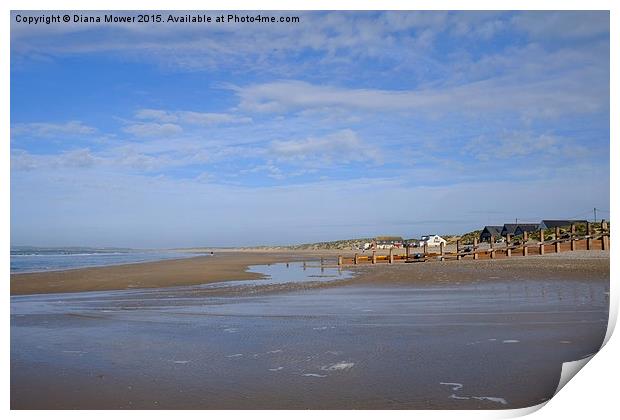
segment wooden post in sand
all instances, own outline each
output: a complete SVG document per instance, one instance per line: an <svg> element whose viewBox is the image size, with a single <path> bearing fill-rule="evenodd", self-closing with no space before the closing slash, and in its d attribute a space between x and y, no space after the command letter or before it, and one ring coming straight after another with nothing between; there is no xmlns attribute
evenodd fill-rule
<svg viewBox="0 0 620 420"><path fill-rule="evenodd" d="M423 248L424 257L426 257L428 249L428 246L426 241L424 241Z"/></svg>
<svg viewBox="0 0 620 420"><path fill-rule="evenodd" d="M444 246L444 242L440 242L440 261L444 261L445 260L444 256L445 256Z"/></svg>
<svg viewBox="0 0 620 420"><path fill-rule="evenodd" d="M406 260L409 260L410 256L410 245L407 243L405 250L406 248Z"/></svg>
<svg viewBox="0 0 620 420"><path fill-rule="evenodd" d="M491 235L490 240L490 246L489 244L490 252L490 258L493 259L495 258L495 252L494 248L495 236L493 235Z"/></svg>
<svg viewBox="0 0 620 420"><path fill-rule="evenodd" d="M394 259L393 248L389 248L389 263L392 264L394 263Z"/></svg>
<svg viewBox="0 0 620 420"><path fill-rule="evenodd" d="M353 263L356 265L358 264L358 254L356 253L355 252L354 257Z"/></svg>
<svg viewBox="0 0 620 420"><path fill-rule="evenodd" d="M479 256L477 251L478 247L478 240L479 239L475 238L473 240L473 259L475 260L479 259Z"/></svg>
<svg viewBox="0 0 620 420"><path fill-rule="evenodd" d="M570 228L570 238L571 236L570 245L570 249L571 251L575 251L576 249L576 241L575 239L576 227L574 223L571 223Z"/></svg>
<svg viewBox="0 0 620 420"><path fill-rule="evenodd" d="M587 250L591 250L592 246L592 241L591 237L592 233L592 230L590 222L587 222L586 225L586 236L587 234L586 243L586 248Z"/></svg>
<svg viewBox="0 0 620 420"><path fill-rule="evenodd" d="M601 242L601 249L604 250L608 250L609 248L609 243L608 226L607 222L603 219L602 221L601 219L601 229L602 233Z"/></svg>
<svg viewBox="0 0 620 420"><path fill-rule="evenodd" d="M555 240L555 253L557 253L561 252L560 237L560 229L561 228L557 227L555 229L555 236L554 234Z"/></svg>
<svg viewBox="0 0 620 420"><path fill-rule="evenodd" d="M457 240L456 243L456 248L457 260L461 260L462 258L461 254L460 253L460 240Z"/></svg>
<svg viewBox="0 0 620 420"><path fill-rule="evenodd" d="M539 253L540 255L544 255L545 251L544 244L544 229L540 229L539 233L540 237L539 248Z"/></svg>
<svg viewBox="0 0 620 420"><path fill-rule="evenodd" d="M338 257L338 266L342 266L343 264L343 258L340 254Z"/></svg>
<svg viewBox="0 0 620 420"><path fill-rule="evenodd" d="M377 261L376 256L376 251L373 250L372 253L372 264L376 264Z"/></svg>
<svg viewBox="0 0 620 420"><path fill-rule="evenodd" d="M528 239L528 233L529 232L525 231L523 233L523 256L527 256L528 254L528 249L527 245Z"/></svg>
<svg viewBox="0 0 620 420"><path fill-rule="evenodd" d="M511 235L509 234L507 234L506 239L506 255L507 257L511 257Z"/></svg>

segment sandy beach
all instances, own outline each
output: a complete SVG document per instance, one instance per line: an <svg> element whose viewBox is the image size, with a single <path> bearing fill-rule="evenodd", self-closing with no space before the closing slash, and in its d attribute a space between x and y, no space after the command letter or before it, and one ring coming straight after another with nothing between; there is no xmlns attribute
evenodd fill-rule
<svg viewBox="0 0 620 420"><path fill-rule="evenodd" d="M16 274L11 274L11 295L117 290L199 285L230 280L246 280L262 278L260 274L248 272L248 266L254 265L296 261L316 261L322 257L333 260L343 251L334 251L229 250L217 251L215 255L175 260L48 272ZM386 283L433 283L450 282L457 278L461 282L497 277L508 279L557 277L586 279L593 278L609 278L609 251L575 251L549 255L496 260L470 260L387 265L381 264L373 266L367 264L346 268L357 273L356 282Z"/></svg>
<svg viewBox="0 0 620 420"><path fill-rule="evenodd" d="M34 273L11 274L11 294L57 293L130 289L196 285L229 280L245 280L261 278L259 274L247 272L247 267L251 265L274 263L321 257L317 254L310 252L285 253L273 251L254 252L239 250L232 251L218 251L212 256L199 256L192 258L110 266Z"/></svg>
<svg viewBox="0 0 620 420"><path fill-rule="evenodd" d="M209 257L11 276L11 408L16 409L419 409L500 409L526 407L551 399L557 386L563 362L580 359L598 351L606 331L609 305L609 252L584 251L509 259L448 261L321 268L317 260L327 253L266 251L229 252Z"/></svg>

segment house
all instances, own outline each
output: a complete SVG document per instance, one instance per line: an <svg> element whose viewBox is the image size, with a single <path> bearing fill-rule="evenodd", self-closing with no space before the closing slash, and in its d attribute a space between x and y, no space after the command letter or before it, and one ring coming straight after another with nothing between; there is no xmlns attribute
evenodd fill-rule
<svg viewBox="0 0 620 420"><path fill-rule="evenodd" d="M585 220L542 220L538 227L541 229L553 229L557 227L561 228L569 226L572 224L584 224L588 222Z"/></svg>
<svg viewBox="0 0 620 420"><path fill-rule="evenodd" d="M496 239L502 236L502 234L503 226L493 226L489 225L491 226L485 226L481 232L480 237L480 242L490 242L491 238L492 237L497 238Z"/></svg>
<svg viewBox="0 0 620 420"><path fill-rule="evenodd" d="M505 237L508 235L515 236L523 235L524 232L533 232L538 230L539 224L504 224L501 233L502 236Z"/></svg>
<svg viewBox="0 0 620 420"><path fill-rule="evenodd" d="M404 242L402 237L394 236L379 236L375 238L374 245L374 249L380 249L401 248Z"/></svg>
<svg viewBox="0 0 620 420"><path fill-rule="evenodd" d="M439 236L439 235L434 234L432 235L423 235L419 244L421 246L425 245L430 246L440 246L441 242L445 246L447 242L447 241Z"/></svg>
<svg viewBox="0 0 620 420"><path fill-rule="evenodd" d="M539 226L538 224L519 224L515 230L514 235L516 236L520 236L524 234L525 232L529 233L531 232L535 232L538 230Z"/></svg>

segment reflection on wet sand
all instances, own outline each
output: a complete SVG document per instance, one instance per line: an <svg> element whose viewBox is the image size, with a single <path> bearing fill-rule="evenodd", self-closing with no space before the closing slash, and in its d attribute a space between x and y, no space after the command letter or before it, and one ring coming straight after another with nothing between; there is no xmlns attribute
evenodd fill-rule
<svg viewBox="0 0 620 420"><path fill-rule="evenodd" d="M350 273L316 267L291 263L251 268L266 273L271 278L193 287L12 297L11 318L11 394L12 408L422 408L498 409L523 407L540 403L553 395L563 362L578 359L599 350L606 330L608 309L608 281L550 280L489 281L459 285L371 285L347 284ZM314 287L321 282L340 282L337 287Z"/></svg>

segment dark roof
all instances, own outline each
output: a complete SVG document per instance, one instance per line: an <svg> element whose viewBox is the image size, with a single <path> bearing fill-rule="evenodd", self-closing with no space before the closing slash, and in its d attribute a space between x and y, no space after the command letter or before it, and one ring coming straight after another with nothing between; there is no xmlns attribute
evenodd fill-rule
<svg viewBox="0 0 620 420"><path fill-rule="evenodd" d="M504 224L502 231L502 236L506 236L508 234L513 235L517 235L521 234L526 231L531 232L537 230L540 224L527 224L519 223L517 224Z"/></svg>
<svg viewBox="0 0 620 420"><path fill-rule="evenodd" d="M519 225L517 224L504 224L500 235L505 236L508 234L509 234L513 235L516 229Z"/></svg>
<svg viewBox="0 0 620 420"><path fill-rule="evenodd" d="M515 230L515 235L520 235L524 233L525 232L534 232L539 229L539 224L519 224L517 228Z"/></svg>
<svg viewBox="0 0 620 420"><path fill-rule="evenodd" d="M544 229L569 226L573 223L585 223L588 221L584 220L542 220L540 224L539 223L539 228Z"/></svg>
<svg viewBox="0 0 620 420"><path fill-rule="evenodd" d="M485 226L481 232L481 236L485 235L492 235L496 236L501 234L503 227L501 226L496 226L488 225L490 226Z"/></svg>

